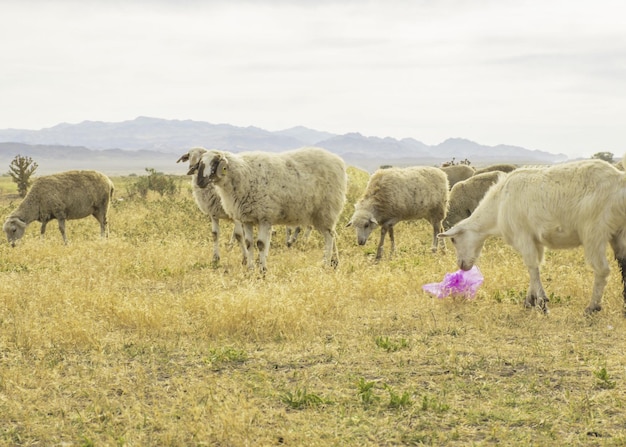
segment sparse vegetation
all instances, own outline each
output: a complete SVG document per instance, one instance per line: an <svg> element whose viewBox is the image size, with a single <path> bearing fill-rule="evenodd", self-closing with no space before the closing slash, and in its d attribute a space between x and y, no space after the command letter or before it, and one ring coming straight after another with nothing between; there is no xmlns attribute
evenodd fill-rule
<svg viewBox="0 0 626 447"><path fill-rule="evenodd" d="M614 155L612 152L608 152L604 151L605 152L599 152L595 153L592 157L594 159L598 159L606 161L610 163L614 163Z"/></svg>
<svg viewBox="0 0 626 447"><path fill-rule="evenodd" d="M543 272L552 310L549 316L522 307L529 275L518 255L498 239L488 239L479 264L485 279L474 300L437 299L420 290L423 284L441 280L446 272L456 270L454 250L431 255L427 222L402 223L396 242L404 248L391 260L373 263L375 240L361 248L345 225L369 176L358 170L349 170L348 201L338 227L341 264L337 270L323 267L318 253L324 241L315 231L305 243L286 249L281 233L273 237L272 268L264 280L240 265L240 251L225 249L219 266L212 266L210 224L193 202L188 181L181 177L181 191L170 197L148 194L146 200L115 201L111 213L111 233L108 240L93 239L98 224L93 218L69 222L73 238L67 247L55 238L40 239L36 225L28 228L22 244L13 249L4 240L0 248L0 445L219 445L362 446L423 445L575 445L614 446L626 444L626 392L623 387L626 334L619 269L614 263L601 312L588 318L582 314L593 285L582 249L547 252ZM5 216L17 205L12 197L0 197L0 215ZM8 194L17 191L10 178L2 177L0 189ZM139 178L113 178L118 191Z"/></svg>
<svg viewBox="0 0 626 447"><path fill-rule="evenodd" d="M153 191L157 193L162 197L173 197L180 191L180 179L176 176L166 175L151 168L146 168L147 175L143 176L138 176L136 181L127 185L126 191L129 198L133 198L138 196L143 199L146 199L149 191Z"/></svg>
<svg viewBox="0 0 626 447"><path fill-rule="evenodd" d="M25 197L32 182L32 177L39 166L31 157L18 155L11 161L9 168L9 175L13 181L17 186L19 197Z"/></svg>
<svg viewBox="0 0 626 447"><path fill-rule="evenodd" d="M466 158L457 162L456 157L453 157L450 161L442 163L441 166L442 167L452 166L457 165L465 165L469 166L471 165L471 161Z"/></svg>

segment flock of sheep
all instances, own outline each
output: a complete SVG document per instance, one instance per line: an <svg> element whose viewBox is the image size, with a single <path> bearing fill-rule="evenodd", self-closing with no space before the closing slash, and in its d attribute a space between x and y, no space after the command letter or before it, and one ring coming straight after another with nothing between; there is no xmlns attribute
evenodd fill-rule
<svg viewBox="0 0 626 447"><path fill-rule="evenodd" d="M609 266L605 252L607 244L611 245L621 271L626 306L626 174L611 164L600 160L584 160L547 167L516 167L512 165L494 165L480 172L465 164L439 168L426 166L380 169L371 176L348 224L355 229L359 246L365 244L372 231L380 226L381 232L376 258L381 259L386 233L391 241L391 253L395 251L394 225L400 221L426 219L432 226L432 252L449 238L456 250L458 268L469 271L476 262L488 236L499 236L520 253L529 272L530 282L525 304L547 312L547 297L541 282L539 270L545 248L572 248L582 245L588 262L594 271L593 292L586 313L599 311L609 272ZM243 263L253 270L255 247L261 272L266 273L272 226L285 225L296 233L302 228L314 228L324 236L324 263L333 266L339 265L335 228L346 201L347 177L346 166L341 158L323 149L311 147L281 153L251 152L237 154L194 147L177 160L187 163L195 201L201 211L209 216L212 222L213 260L219 262L219 221L225 218L234 222L233 237L240 246ZM102 237L107 236L107 214L114 188L109 178L95 171L70 171L38 178L20 205L6 219L3 228L11 245L22 237L28 223L40 221L42 235L49 220L56 219L65 244L65 221L93 215L100 223Z"/></svg>

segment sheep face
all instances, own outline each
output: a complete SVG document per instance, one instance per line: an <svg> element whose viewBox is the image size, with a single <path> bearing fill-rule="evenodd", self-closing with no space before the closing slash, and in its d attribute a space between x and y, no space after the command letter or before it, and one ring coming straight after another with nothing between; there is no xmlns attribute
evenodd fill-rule
<svg viewBox="0 0 626 447"><path fill-rule="evenodd" d="M356 232L358 245L365 245L371 232L377 228L379 224L371 212L363 209L357 209L347 225L349 227L351 226L355 228Z"/></svg>
<svg viewBox="0 0 626 447"><path fill-rule="evenodd" d="M455 248L457 256L457 264L460 269L466 271L470 270L475 264L481 252L485 240L485 236L481 236L479 232L474 231L457 226L455 226L449 230L438 235L439 238L450 238Z"/></svg>
<svg viewBox="0 0 626 447"><path fill-rule="evenodd" d="M197 180L196 182L199 187L203 188L207 187L209 183L215 183L219 184L226 175L228 171L228 161L222 154L212 154L203 157L200 161L189 170L190 174L192 171L197 172Z"/></svg>
<svg viewBox="0 0 626 447"><path fill-rule="evenodd" d="M14 217L9 217L5 222L3 226L4 233L6 233L8 242L14 247L17 241L23 237L26 228L26 224L18 218Z"/></svg>

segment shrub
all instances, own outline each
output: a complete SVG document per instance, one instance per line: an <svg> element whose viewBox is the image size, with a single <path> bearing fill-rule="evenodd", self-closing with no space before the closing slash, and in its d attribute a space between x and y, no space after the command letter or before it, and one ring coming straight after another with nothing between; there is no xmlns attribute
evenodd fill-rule
<svg viewBox="0 0 626 447"><path fill-rule="evenodd" d="M149 191L156 191L161 197L166 196L173 196L177 194L179 190L179 184L175 179L151 168L145 168L149 175L139 177L137 181L131 184L127 188L127 193L130 198L133 198L138 195L143 199L145 199Z"/></svg>

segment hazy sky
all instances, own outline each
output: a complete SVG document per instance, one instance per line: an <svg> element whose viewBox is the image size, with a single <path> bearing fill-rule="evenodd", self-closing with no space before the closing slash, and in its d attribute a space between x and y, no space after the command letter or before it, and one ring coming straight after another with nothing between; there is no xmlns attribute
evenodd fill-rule
<svg viewBox="0 0 626 447"><path fill-rule="evenodd" d="M626 3L622 0L477 0L295 1L279 0L229 1L68 0L62 1L0 0L0 128L40 129L64 122L131 120L138 116L195 120L279 130L299 125L335 133L359 132L368 136L413 137L427 144L437 144L450 137L467 138L486 145L508 144L576 156L589 156L604 150L620 155L626 150Z"/></svg>

